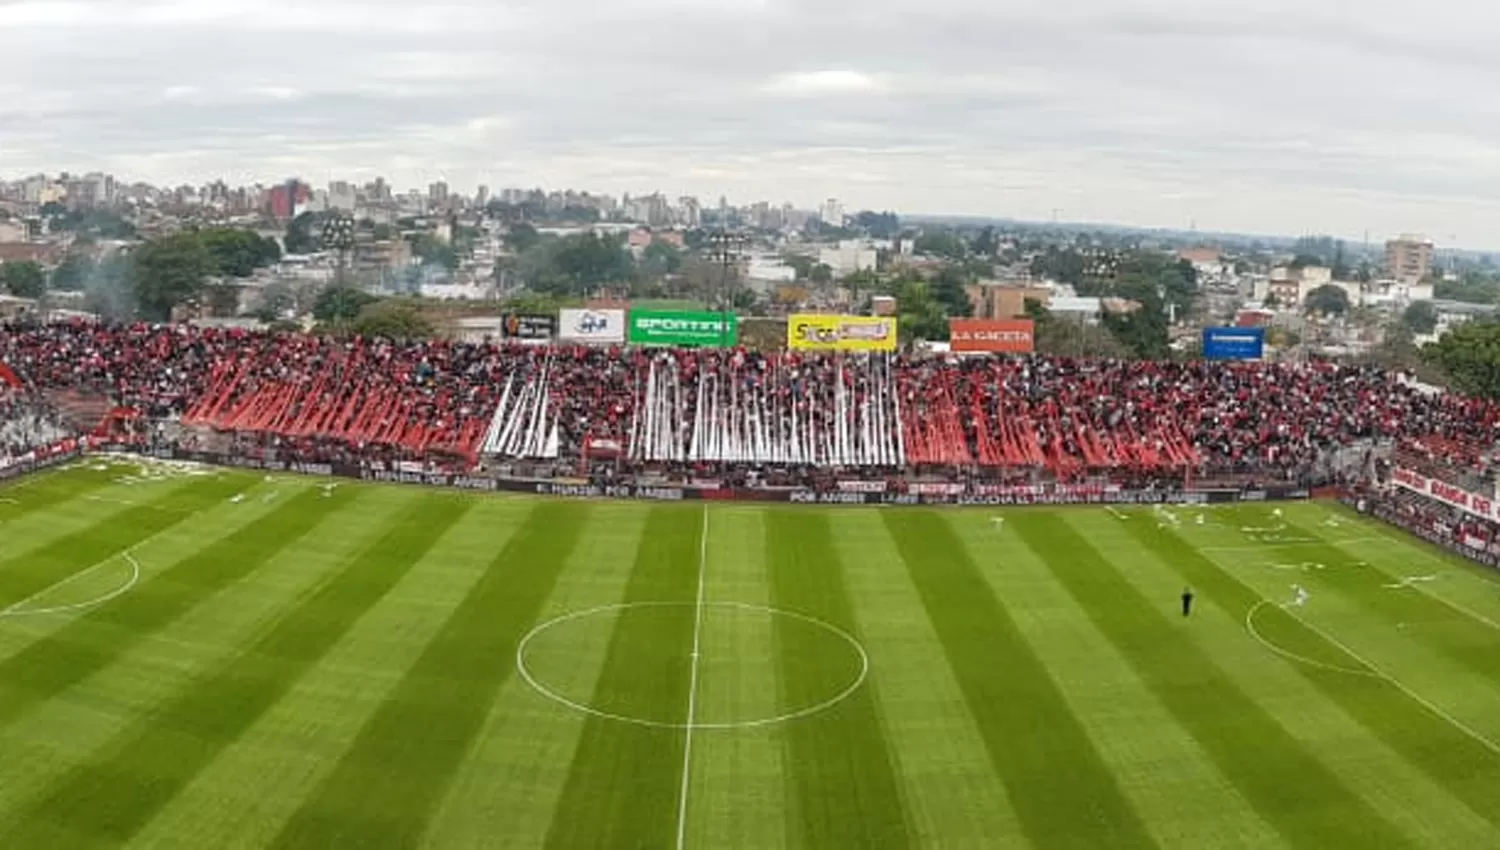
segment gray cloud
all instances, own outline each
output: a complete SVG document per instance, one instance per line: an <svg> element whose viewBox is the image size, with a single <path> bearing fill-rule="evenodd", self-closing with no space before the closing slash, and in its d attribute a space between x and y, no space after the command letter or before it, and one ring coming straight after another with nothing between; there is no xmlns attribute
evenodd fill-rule
<svg viewBox="0 0 1500 850"><path fill-rule="evenodd" d="M1352 19L1332 2L1139 0L866 2L856 6L830 0L561 0L295 3L290 0L206 0L123 4L106 0L0 0L0 170L10 176L37 170L107 168L123 176L172 183L216 177L265 183L295 172L311 181L384 175L402 185L542 185L812 203L836 195L850 206L1046 218L1056 209L1066 218L1287 233L1424 230L1440 240L1488 246L1500 209L1500 108L1489 96L1500 74L1488 37L1500 22L1500 8L1467 0L1369 0ZM1408 26L1414 14L1442 26Z"/></svg>

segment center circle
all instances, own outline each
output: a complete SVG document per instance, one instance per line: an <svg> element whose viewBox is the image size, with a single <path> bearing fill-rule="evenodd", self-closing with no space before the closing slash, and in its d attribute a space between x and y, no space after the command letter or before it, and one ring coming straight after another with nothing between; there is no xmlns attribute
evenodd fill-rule
<svg viewBox="0 0 1500 850"><path fill-rule="evenodd" d="M702 730L751 728L783 723L818 714L849 698L864 682L869 672L869 657L861 643L845 630L816 617L784 609L739 602L709 602L699 603L658 601L609 604L566 614L536 625L516 646L516 669L524 681L543 697L583 714L646 727ZM719 700L704 700L705 685L727 663L739 669L775 667L781 660L762 648L796 656L799 675L827 673L827 691L801 697L797 704L784 704L772 678L765 689L743 689L734 703L761 701L742 717L717 717L710 713ZM624 626L645 634L657 629L669 629L675 634L699 629L710 638L699 647L699 657L693 657L692 637L652 648L653 657L628 660L632 663L642 662L643 675L622 682L616 693L594 694L596 683L589 661L602 657L610 661L613 635ZM647 716L638 706L656 703L663 675L683 681L680 706L688 704L688 682L697 681L695 720L691 722ZM734 658L713 650L726 636L736 649ZM601 670L599 676L611 676L610 670Z"/></svg>

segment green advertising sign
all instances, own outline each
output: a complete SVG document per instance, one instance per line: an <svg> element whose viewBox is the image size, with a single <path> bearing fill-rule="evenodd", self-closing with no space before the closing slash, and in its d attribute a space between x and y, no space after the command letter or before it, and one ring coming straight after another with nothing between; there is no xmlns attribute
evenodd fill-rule
<svg viewBox="0 0 1500 850"><path fill-rule="evenodd" d="M729 346L737 343L738 331L737 316L731 313L643 310L632 310L629 316L627 342L636 345L715 346Z"/></svg>

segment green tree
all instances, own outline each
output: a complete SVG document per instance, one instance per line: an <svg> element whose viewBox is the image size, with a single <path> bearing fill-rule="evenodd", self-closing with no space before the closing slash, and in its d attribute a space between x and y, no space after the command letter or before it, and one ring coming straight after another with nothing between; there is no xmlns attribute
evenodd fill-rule
<svg viewBox="0 0 1500 850"><path fill-rule="evenodd" d="M46 292L46 275L43 269L38 263L29 261L3 263L0 267L0 282L8 293L13 296L32 299L39 298Z"/></svg>
<svg viewBox="0 0 1500 850"><path fill-rule="evenodd" d="M366 337L376 337L400 340L420 339L433 336L433 324L411 303L395 299L387 299L368 304L362 308L351 326L354 332Z"/></svg>
<svg viewBox="0 0 1500 850"><path fill-rule="evenodd" d="M897 290L898 318L898 330L901 337L907 340L943 341L949 338L949 326L943 304L934 297L927 283L920 280L909 280L900 284Z"/></svg>
<svg viewBox="0 0 1500 850"><path fill-rule="evenodd" d="M1438 311L1431 301L1421 300L1412 303L1406 308L1402 315L1401 323L1415 334L1425 335L1434 332L1438 323Z"/></svg>
<svg viewBox="0 0 1500 850"><path fill-rule="evenodd" d="M51 284L54 289L64 291L78 291L83 290L87 281L94 271L96 265L87 256L76 254L69 254L63 260L53 271Z"/></svg>
<svg viewBox="0 0 1500 850"><path fill-rule="evenodd" d="M1040 279L1051 279L1077 287L1083 282L1086 266L1084 258L1075 248L1060 248L1055 245L1048 245L1045 251L1034 256L1030 264L1030 270L1033 277Z"/></svg>
<svg viewBox="0 0 1500 850"><path fill-rule="evenodd" d="M1341 287L1328 284L1316 288L1309 292L1305 302L1305 307L1308 312L1328 316L1342 316L1350 309L1350 302L1348 293Z"/></svg>
<svg viewBox="0 0 1500 850"><path fill-rule="evenodd" d="M329 286L319 293L314 303L312 311L314 318L319 322L331 324L348 323L356 319L365 307L379 300L374 296L352 287L342 286Z"/></svg>
<svg viewBox="0 0 1500 850"><path fill-rule="evenodd" d="M432 233L424 232L413 235L411 242L413 255L417 257L425 264L437 265L452 271L457 269L459 264L459 255L455 248L438 240Z"/></svg>
<svg viewBox="0 0 1500 850"><path fill-rule="evenodd" d="M999 241L994 226L984 226L975 237L972 245L974 253L987 257L993 256L998 248Z"/></svg>
<svg viewBox="0 0 1500 850"><path fill-rule="evenodd" d="M963 317L972 316L973 307L966 291L964 275L952 265L943 267L933 279L930 289L930 295L941 304L946 315Z"/></svg>
<svg viewBox="0 0 1500 850"><path fill-rule="evenodd" d="M542 237L536 227L526 222L518 222L510 227L504 239L507 247L511 252L518 254L527 250L541 241Z"/></svg>
<svg viewBox="0 0 1500 850"><path fill-rule="evenodd" d="M964 240L955 233L945 230L936 230L928 232L924 232L916 238L913 248L915 253L925 255L942 257L953 260L962 260L966 255L968 250Z"/></svg>
<svg viewBox="0 0 1500 850"><path fill-rule="evenodd" d="M214 259L216 276L248 278L257 269L279 261L281 252L279 247L274 240L264 239L252 231L232 228L213 228L200 231L197 235Z"/></svg>
<svg viewBox="0 0 1500 850"><path fill-rule="evenodd" d="M1421 350L1422 359L1442 370L1458 390L1465 393L1490 399L1500 399L1500 321L1488 320L1465 323L1447 332L1435 343L1424 346Z"/></svg>
<svg viewBox="0 0 1500 850"><path fill-rule="evenodd" d="M319 235L316 231L317 217L315 213L309 212L303 212L295 217L288 223L284 237L285 252L289 254L303 254L314 253L322 249Z"/></svg>
<svg viewBox="0 0 1500 850"><path fill-rule="evenodd" d="M812 283L819 284L826 284L832 282L833 276L833 270L828 264L818 263L811 267L807 277Z"/></svg>
<svg viewBox="0 0 1500 850"><path fill-rule="evenodd" d="M184 232L142 243L133 253L130 283L137 308L143 318L155 321L168 321L174 308L195 302L201 294L206 278L218 270L214 257L196 233Z"/></svg>

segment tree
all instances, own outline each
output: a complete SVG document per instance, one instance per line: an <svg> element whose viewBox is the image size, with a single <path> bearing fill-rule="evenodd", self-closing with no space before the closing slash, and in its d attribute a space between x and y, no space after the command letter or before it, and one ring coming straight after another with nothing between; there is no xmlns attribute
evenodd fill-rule
<svg viewBox="0 0 1500 850"><path fill-rule="evenodd" d="M864 231L873 238L880 239L888 239L897 235L900 231L900 223L899 218L894 212L886 211L877 213L869 210L864 210L855 214L852 219L852 225Z"/></svg>
<svg viewBox="0 0 1500 850"><path fill-rule="evenodd" d="M452 245L443 244L431 233L423 232L412 236L411 243L413 255L420 259L424 264L437 265L452 271L457 270L459 263L459 255Z"/></svg>
<svg viewBox="0 0 1500 850"><path fill-rule="evenodd" d="M931 296L941 304L946 315L963 317L972 316L973 308L965 288L964 276L959 270L950 265L941 269L932 281Z"/></svg>
<svg viewBox="0 0 1500 850"><path fill-rule="evenodd" d="M985 257L993 256L998 248L998 241L994 226L985 226L979 232L974 239L972 247L975 253Z"/></svg>
<svg viewBox="0 0 1500 850"><path fill-rule="evenodd" d="M923 233L916 238L913 247L914 253L932 256L937 256L955 260L962 260L967 252L967 247L963 239L953 232L944 230L936 230Z"/></svg>
<svg viewBox="0 0 1500 850"><path fill-rule="evenodd" d="M144 243L133 252L130 284L138 310L144 318L157 321L168 321L174 308L195 302L201 294L206 278L217 270L216 260L197 233L183 232Z"/></svg>
<svg viewBox="0 0 1500 850"><path fill-rule="evenodd" d="M1490 399L1500 399L1500 321L1487 320L1465 323L1445 333L1437 342L1423 347L1420 352L1423 360L1441 369L1461 392Z"/></svg>
<svg viewBox="0 0 1500 850"><path fill-rule="evenodd" d="M198 232L198 236L213 257L216 275L227 277L248 277L258 268L270 265L280 260L281 250L274 240L264 239L252 231L232 228L212 228Z"/></svg>
<svg viewBox="0 0 1500 850"><path fill-rule="evenodd" d="M6 263L0 266L0 282L5 290L12 296L35 299L42 296L46 289L46 275L39 263L28 261Z"/></svg>
<svg viewBox="0 0 1500 850"><path fill-rule="evenodd" d="M1084 279L1086 266L1083 256L1074 248L1060 248L1055 245L1048 245L1045 252L1035 255L1030 264L1030 270L1033 277L1040 279L1051 279L1077 287Z"/></svg>
<svg viewBox="0 0 1500 850"><path fill-rule="evenodd" d="M528 222L520 222L511 226L504 239L506 245L511 252L519 254L527 250L539 242L542 238L538 230Z"/></svg>
<svg viewBox="0 0 1500 850"><path fill-rule="evenodd" d="M1423 335L1430 334L1435 330L1438 323L1438 312L1431 301L1422 300L1411 303L1402 314L1401 323L1413 333Z"/></svg>
<svg viewBox="0 0 1500 850"><path fill-rule="evenodd" d="M314 232L316 221L316 215L311 212L305 212L298 215L289 222L284 236L285 252L291 254L304 254L318 252L321 247L319 238Z"/></svg>
<svg viewBox="0 0 1500 850"><path fill-rule="evenodd" d="M833 278L833 270L829 265L821 263L812 266L807 277L812 283L819 284L826 284L831 282Z"/></svg>
<svg viewBox="0 0 1500 850"><path fill-rule="evenodd" d="M95 268L94 263L86 256L75 254L69 254L53 271L51 283L53 289L64 291L78 291L82 290Z"/></svg>
<svg viewBox="0 0 1500 850"><path fill-rule="evenodd" d="M418 339L430 337L435 332L432 324L413 304L395 299L387 299L368 304L360 310L352 325L352 330L362 336L404 340Z"/></svg>
<svg viewBox="0 0 1500 850"><path fill-rule="evenodd" d="M898 331L903 339L938 341L949 339L949 328L947 318L942 303L934 298L926 281L908 280L898 285L897 300L899 312Z"/></svg>
<svg viewBox="0 0 1500 850"><path fill-rule="evenodd" d="M319 293L312 310L314 318L320 322L334 324L351 322L359 316L364 308L378 300L376 297L355 288L343 286L330 286Z"/></svg>
<svg viewBox="0 0 1500 850"><path fill-rule="evenodd" d="M1342 287L1327 284L1316 288L1309 292L1305 302L1305 307L1308 312L1328 316L1342 316L1350 309L1350 302L1348 294Z"/></svg>

